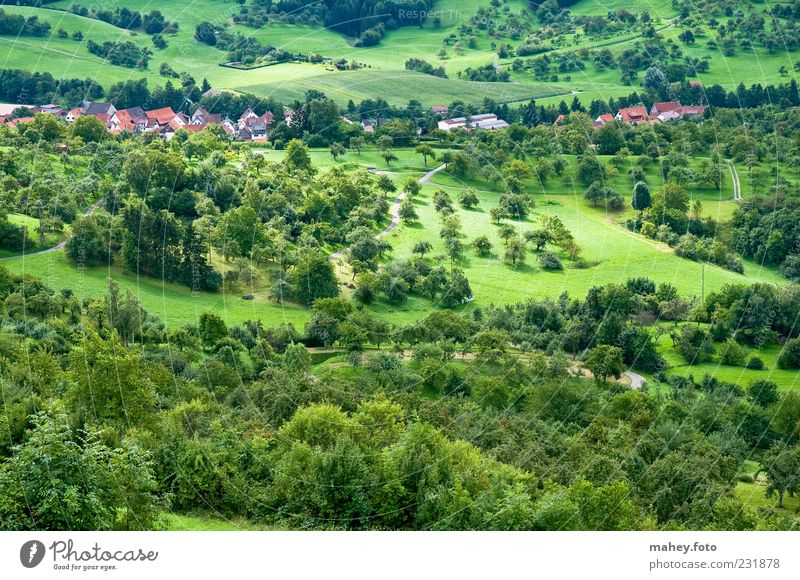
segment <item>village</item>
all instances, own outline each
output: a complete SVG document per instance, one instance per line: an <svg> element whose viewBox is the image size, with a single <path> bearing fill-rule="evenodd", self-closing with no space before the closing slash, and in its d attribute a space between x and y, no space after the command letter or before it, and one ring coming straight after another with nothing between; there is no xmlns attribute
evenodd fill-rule
<svg viewBox="0 0 800 580"><path fill-rule="evenodd" d="M34 121L34 115L40 113L52 115L69 125L81 116L93 116L100 120L111 134L126 132L136 134L152 132L169 141L177 131L198 132L209 126L220 126L231 139L254 142L267 142L268 130L273 120L273 114L269 111L259 116L250 107L236 120L209 112L201 106L190 115L180 112L176 112L170 107L148 110L138 107L118 110L112 103L85 101L80 108L66 109L54 104L36 106L21 104L0 104L0 122L11 128L19 124ZM13 117L14 112L26 108L29 114L21 117ZM288 123L291 118L291 110L286 108L285 119Z"/></svg>

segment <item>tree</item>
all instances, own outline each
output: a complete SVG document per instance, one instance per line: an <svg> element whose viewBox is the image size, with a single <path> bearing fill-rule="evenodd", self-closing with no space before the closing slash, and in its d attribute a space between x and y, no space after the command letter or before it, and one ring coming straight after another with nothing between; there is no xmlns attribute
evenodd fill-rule
<svg viewBox="0 0 800 580"><path fill-rule="evenodd" d="M89 115L83 115L76 118L70 126L71 131L73 136L81 138L86 142L100 142L105 140L109 137L109 133L104 124L97 117Z"/></svg>
<svg viewBox="0 0 800 580"><path fill-rule="evenodd" d="M762 469L756 475L762 471L766 474L768 485L765 493L768 498L778 495L778 507L783 509L783 502L784 494L789 493L791 497L800 492L800 446L785 446L779 443L765 456Z"/></svg>
<svg viewBox="0 0 800 580"><path fill-rule="evenodd" d="M206 347L211 348L224 338L228 336L228 329L226 324L222 317L213 312L205 311L200 314L199 321L199 334L202 341Z"/></svg>
<svg viewBox="0 0 800 580"><path fill-rule="evenodd" d="M308 151L308 148L304 142L298 139L292 139L288 144L286 150L286 155L284 161L287 167L293 170L313 174L315 170Z"/></svg>
<svg viewBox="0 0 800 580"><path fill-rule="evenodd" d="M390 166L391 162L399 160L398 159L398 158L392 151L388 150L384 151L383 151L381 155L385 162L387 166Z"/></svg>
<svg viewBox="0 0 800 580"><path fill-rule="evenodd" d="M590 370L595 377L599 377L605 383L610 376L617 379L621 376L625 369L622 350L618 347L607 345L598 345L590 350L585 363L586 368Z"/></svg>
<svg viewBox="0 0 800 580"><path fill-rule="evenodd" d="M526 246L524 240L515 234L507 240L504 256L504 260L514 268L517 268L525 263L526 253Z"/></svg>
<svg viewBox="0 0 800 580"><path fill-rule="evenodd" d="M784 345L777 362L779 368L784 369L800 369L800 339L789 339Z"/></svg>
<svg viewBox="0 0 800 580"><path fill-rule="evenodd" d="M605 175L605 170L598 158L592 155L585 155L579 158L577 166L576 176L580 182L588 186L596 182L603 182Z"/></svg>
<svg viewBox="0 0 800 580"><path fill-rule="evenodd" d="M222 286L222 276L208 263L208 249L206 244L196 232L193 223L190 223L185 230L181 247L182 256L180 266L180 272L181 282L194 290L216 291Z"/></svg>
<svg viewBox="0 0 800 580"><path fill-rule="evenodd" d="M347 151L341 143L335 142L330 146L330 153L334 160L341 156L345 155Z"/></svg>
<svg viewBox="0 0 800 580"><path fill-rule="evenodd" d="M748 387L747 392L748 398L756 404L764 408L768 407L778 401L778 390L777 386L774 382L766 380L753 381Z"/></svg>
<svg viewBox="0 0 800 580"><path fill-rule="evenodd" d="M421 143L416 147L415 152L423 156L425 166L427 167L428 163L428 157L434 159L436 158L435 153L433 149L429 144L425 143Z"/></svg>
<svg viewBox="0 0 800 580"><path fill-rule="evenodd" d="M147 454L133 443L127 440L112 449L102 443L101 433L91 430L81 436L70 428L66 414L58 406L51 411L37 413L31 417L31 428L22 444L15 446L9 458L0 464L0 518L4 530L88 530L141 530L156 529L163 505L156 495L157 485Z"/></svg>
<svg viewBox="0 0 800 580"><path fill-rule="evenodd" d="M402 201L399 208L398 213L399 217L403 220L404 223L412 223L418 219L418 215L415 209L413 199L407 196Z"/></svg>
<svg viewBox="0 0 800 580"><path fill-rule="evenodd" d="M608 123L600 128L596 138L597 152L602 155L613 155L617 153L625 147L625 142L620 128L617 123Z"/></svg>
<svg viewBox="0 0 800 580"><path fill-rule="evenodd" d="M419 241L415 243L412 252L418 254L423 258L426 254L431 252L433 248L431 243L427 241Z"/></svg>
<svg viewBox="0 0 800 580"><path fill-rule="evenodd" d="M472 244L476 251L479 256L485 257L491 255L492 245L488 237L484 235L478 237L474 240Z"/></svg>
<svg viewBox="0 0 800 580"><path fill-rule="evenodd" d="M682 355L688 364L698 364L710 360L715 352L713 341L707 331L694 325L684 325L681 329L680 336L677 347L678 352Z"/></svg>
<svg viewBox="0 0 800 580"><path fill-rule="evenodd" d="M467 278L462 270L458 268L453 268L447 285L443 293L441 304L447 308L452 308L463 304L471 300L473 296L472 291Z"/></svg>
<svg viewBox="0 0 800 580"><path fill-rule="evenodd" d="M479 204L479 199L474 188L468 188L460 192L458 196L459 203L466 209L471 209Z"/></svg>
<svg viewBox="0 0 800 580"><path fill-rule="evenodd" d="M334 297L339 295L339 289L334 270L330 261L324 254L317 252L310 252L301 258L291 272L291 283L295 296L301 303L310 305L318 298Z"/></svg>
<svg viewBox="0 0 800 580"><path fill-rule="evenodd" d="M106 264L112 261L111 216L106 212L99 210L88 216L78 218L71 226L72 234L65 247L65 253L67 257L73 264L85 267Z"/></svg>
<svg viewBox="0 0 800 580"><path fill-rule="evenodd" d="M632 194L631 203L632 207L640 212L650 207L651 205L651 197L649 188L645 182L639 181L634 186Z"/></svg>
<svg viewBox="0 0 800 580"><path fill-rule="evenodd" d="M360 137L351 137L349 141L349 148L357 151L360 156L361 150L366 144L364 138Z"/></svg>
<svg viewBox="0 0 800 580"><path fill-rule="evenodd" d="M156 399L156 385L152 379L139 351L122 343L117 333L104 340L94 333L80 341L81 350L70 353L70 369L67 374L69 386L65 398L68 407L74 415L84 421L111 427L119 434L134 426L140 426L154 418Z"/></svg>

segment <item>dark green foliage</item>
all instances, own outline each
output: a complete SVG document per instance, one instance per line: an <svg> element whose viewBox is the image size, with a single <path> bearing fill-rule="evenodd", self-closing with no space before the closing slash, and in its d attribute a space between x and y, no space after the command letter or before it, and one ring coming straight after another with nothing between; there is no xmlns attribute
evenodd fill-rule
<svg viewBox="0 0 800 580"><path fill-rule="evenodd" d="M301 303L309 305L318 299L338 296L339 292L338 285L332 265L326 256L319 253L312 252L301 258L291 272L291 280L295 298Z"/></svg>

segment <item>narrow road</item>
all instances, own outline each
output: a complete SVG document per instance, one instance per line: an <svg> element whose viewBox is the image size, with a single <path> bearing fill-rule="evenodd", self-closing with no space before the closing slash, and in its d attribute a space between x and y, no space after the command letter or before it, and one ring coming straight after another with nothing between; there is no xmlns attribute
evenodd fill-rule
<svg viewBox="0 0 800 580"><path fill-rule="evenodd" d="M639 389L643 386L646 381L644 377L638 374L631 371L625 371L624 374L626 376L631 380L631 385L630 385L632 389Z"/></svg>
<svg viewBox="0 0 800 580"><path fill-rule="evenodd" d="M742 201L740 182L737 170L732 160L726 158L725 162L728 166L731 176L733 184L733 197L734 201Z"/></svg>
<svg viewBox="0 0 800 580"><path fill-rule="evenodd" d="M391 221L388 226L374 236L377 240L395 229L400 224L400 217L399 213L401 204L406 195L405 191L401 191L398 196L394 199L391 209ZM446 164L443 164L428 172L416 181L421 185L427 184L432 176L446 168ZM343 255L346 251L346 247L330 254L329 258L333 259Z"/></svg>
<svg viewBox="0 0 800 580"><path fill-rule="evenodd" d="M4 258L0 258L0 261L14 259L21 257L28 257L56 252L64 248L69 238L66 238L65 240L56 245L49 248L34 252L21 254L14 256L9 256ZM100 199L88 207L83 216L89 216L99 207L103 204L103 200Z"/></svg>

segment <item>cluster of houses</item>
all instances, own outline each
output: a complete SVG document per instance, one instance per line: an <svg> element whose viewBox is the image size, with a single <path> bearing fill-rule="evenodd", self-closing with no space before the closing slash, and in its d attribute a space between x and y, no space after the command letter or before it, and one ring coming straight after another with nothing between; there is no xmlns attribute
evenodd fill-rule
<svg viewBox="0 0 800 580"><path fill-rule="evenodd" d="M230 137L243 141L262 142L267 141L269 128L273 120L273 114L269 112L259 116L250 107L235 121L217 114L211 113L201 106L191 116L181 112L176 112L170 107L148 110L137 107L118 109L111 103L97 102L84 102L80 108L65 109L53 104L38 106L11 104L0 104L0 122L12 128L21 123L33 121L35 113L44 113L53 115L67 124L71 123L81 116L93 116L100 120L109 132L116 134L125 131L140 133L153 132L166 139L170 139L180 129L190 132L198 132L211 125L221 126ZM12 112L20 108L27 108L31 115L8 120Z"/></svg>
<svg viewBox="0 0 800 580"><path fill-rule="evenodd" d="M599 128L615 120L619 120L631 125L646 124L657 124L683 118L703 116L706 110L707 106L686 106L677 101L655 102L648 113L644 106L621 108L616 115L606 114L600 115L594 122L594 127Z"/></svg>
<svg viewBox="0 0 800 580"><path fill-rule="evenodd" d="M467 117L459 117L440 120L438 123L438 128L448 132L457 129L462 128L466 130L482 129L489 130L495 130L507 128L510 125L504 120L498 118L496 114L490 113L475 115Z"/></svg>

